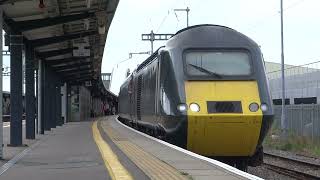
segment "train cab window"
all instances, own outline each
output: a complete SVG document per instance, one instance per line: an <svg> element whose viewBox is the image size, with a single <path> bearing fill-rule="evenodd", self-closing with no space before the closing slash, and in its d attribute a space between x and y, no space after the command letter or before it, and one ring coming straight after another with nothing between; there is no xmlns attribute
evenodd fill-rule
<svg viewBox="0 0 320 180"><path fill-rule="evenodd" d="M214 51L189 51L191 52L186 52L185 56L186 68L188 75L193 76L214 76L218 77L227 76L246 76L250 75L252 71L251 66L250 58L248 53L240 51L224 51L220 52Z"/></svg>

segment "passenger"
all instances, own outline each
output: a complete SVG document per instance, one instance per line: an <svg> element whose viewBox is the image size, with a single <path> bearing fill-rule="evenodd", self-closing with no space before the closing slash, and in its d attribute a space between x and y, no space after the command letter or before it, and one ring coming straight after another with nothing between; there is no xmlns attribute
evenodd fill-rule
<svg viewBox="0 0 320 180"><path fill-rule="evenodd" d="M114 105L112 108L112 114L115 115L116 113L116 109Z"/></svg>
<svg viewBox="0 0 320 180"><path fill-rule="evenodd" d="M110 104L109 106L108 102L106 102L106 115L110 115L110 109L109 111L110 108Z"/></svg>
<svg viewBox="0 0 320 180"><path fill-rule="evenodd" d="M103 104L103 111L104 115L107 115L107 111L106 104Z"/></svg>

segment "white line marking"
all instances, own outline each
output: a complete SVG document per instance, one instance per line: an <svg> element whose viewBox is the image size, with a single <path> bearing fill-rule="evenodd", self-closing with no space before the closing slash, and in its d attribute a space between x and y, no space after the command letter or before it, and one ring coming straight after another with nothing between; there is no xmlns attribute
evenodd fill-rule
<svg viewBox="0 0 320 180"><path fill-rule="evenodd" d="M205 157L187 150L171 144L161 140L148 135L134 129L130 127L125 125L118 120L118 118L115 118L118 123L123 126L137 133L155 141L162 144L179 151L191 156L208 162L212 164L220 167L230 172L238 175L251 180L264 180L261 178L256 176L242 171L236 168L229 165L223 163L219 161Z"/></svg>
<svg viewBox="0 0 320 180"><path fill-rule="evenodd" d="M4 165L0 167L0 177L3 174L10 168L15 164L21 159L29 152L45 140L48 136L47 136L33 144L28 148L23 151L15 156L5 164Z"/></svg>

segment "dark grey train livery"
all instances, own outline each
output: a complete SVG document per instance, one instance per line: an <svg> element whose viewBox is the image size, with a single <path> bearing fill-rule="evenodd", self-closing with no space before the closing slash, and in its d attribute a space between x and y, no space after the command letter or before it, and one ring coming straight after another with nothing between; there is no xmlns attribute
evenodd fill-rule
<svg viewBox="0 0 320 180"><path fill-rule="evenodd" d="M259 46L253 41L244 35L230 28L216 25L198 25L181 30L168 40L165 46L160 48L146 60L132 73L121 87L119 95L119 119L135 128L171 143L199 154L221 160L245 170L248 165L259 165L262 161L262 143L273 121L273 112L271 100L264 68L264 63Z"/></svg>

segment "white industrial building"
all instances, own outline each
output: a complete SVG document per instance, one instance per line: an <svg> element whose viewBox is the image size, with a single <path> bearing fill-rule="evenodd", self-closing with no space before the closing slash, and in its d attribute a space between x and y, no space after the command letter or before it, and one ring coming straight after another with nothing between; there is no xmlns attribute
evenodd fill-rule
<svg viewBox="0 0 320 180"><path fill-rule="evenodd" d="M304 66L299 66L285 65L285 70L286 100L286 104L320 104L320 70L318 66L320 67L320 62L314 62L316 63L311 63ZM267 62L265 64L267 76L269 80L269 85L274 105L280 105L282 101L281 70L281 64L277 63Z"/></svg>

